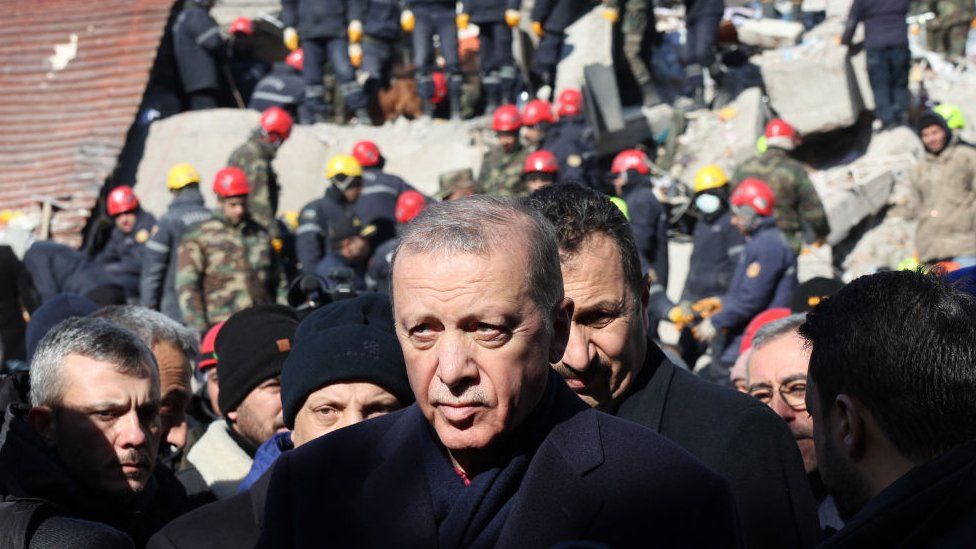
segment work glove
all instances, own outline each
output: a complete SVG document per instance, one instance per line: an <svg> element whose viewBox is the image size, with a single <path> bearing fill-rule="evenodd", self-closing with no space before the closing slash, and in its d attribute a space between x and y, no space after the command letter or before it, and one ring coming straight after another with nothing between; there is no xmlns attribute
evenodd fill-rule
<svg viewBox="0 0 976 549"><path fill-rule="evenodd" d="M514 28L518 26L521 18L519 10L510 9L506 9L504 15L506 23L509 27Z"/></svg>
<svg viewBox="0 0 976 549"><path fill-rule="evenodd" d="M691 306L692 310L700 315L704 318L707 318L716 314L722 309L722 305L721 298L715 297L708 297L700 300Z"/></svg>
<svg viewBox="0 0 976 549"><path fill-rule="evenodd" d="M689 302L683 302L671 308L667 314L668 320L680 328L691 323L695 320L695 314Z"/></svg>
<svg viewBox="0 0 976 549"><path fill-rule="evenodd" d="M363 36L363 29L361 21L357 20L352 20L349 24L347 29L347 33L348 37L350 43L354 44L358 44L361 40Z"/></svg>
<svg viewBox="0 0 976 549"><path fill-rule="evenodd" d="M538 37L542 38L545 34L542 23L538 21L532 21L532 27L533 33Z"/></svg>
<svg viewBox="0 0 976 549"><path fill-rule="evenodd" d="M283 42L288 50L293 51L297 49L299 45L299 37L297 31L293 27L289 27L284 30L283 35Z"/></svg>
<svg viewBox="0 0 976 549"><path fill-rule="evenodd" d="M412 11L408 10L404 10L401 14L400 20L400 24L403 31L407 33L413 32L415 25L415 16Z"/></svg>
<svg viewBox="0 0 976 549"><path fill-rule="evenodd" d="M717 335L718 331L714 326L709 318L706 318L699 324L692 328L692 334L697 341L704 343L709 344L714 340Z"/></svg>
<svg viewBox="0 0 976 549"><path fill-rule="evenodd" d="M603 18L613 24L617 22L619 18L619 8L604 7L601 13Z"/></svg>
<svg viewBox="0 0 976 549"><path fill-rule="evenodd" d="M466 13L461 13L456 16L456 25L459 30L464 30L468 28L470 21L470 15Z"/></svg>
<svg viewBox="0 0 976 549"><path fill-rule="evenodd" d="M354 68L358 69L362 66L363 54L362 46L357 43L351 43L348 48L348 52L350 61Z"/></svg>

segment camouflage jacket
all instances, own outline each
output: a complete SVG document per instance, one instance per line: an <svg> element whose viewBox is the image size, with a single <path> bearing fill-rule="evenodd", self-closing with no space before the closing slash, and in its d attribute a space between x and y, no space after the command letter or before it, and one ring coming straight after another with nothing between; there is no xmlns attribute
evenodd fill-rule
<svg viewBox="0 0 976 549"><path fill-rule="evenodd" d="M771 148L764 153L745 162L738 167L732 179L736 184L749 177L757 178L767 183L773 191L775 198L774 214L778 226L787 237L795 252L799 251L804 242L804 223L816 240L825 240L830 230L825 211L818 195L805 169L801 163L789 157L783 149Z"/></svg>
<svg viewBox="0 0 976 549"><path fill-rule="evenodd" d="M518 197L528 195L522 176L525 160L531 151L524 147L520 146L511 153L506 153L501 147L497 146L492 148L485 154L477 181L479 192L486 194L497 196Z"/></svg>
<svg viewBox="0 0 976 549"><path fill-rule="evenodd" d="M184 322L201 333L214 324L225 320L237 311L254 305L283 301L288 290L267 232L253 220L248 219L233 227L218 210L212 219L199 223L185 233L179 245L176 281L179 303Z"/></svg>
<svg viewBox="0 0 976 549"><path fill-rule="evenodd" d="M277 225L274 221L277 213L279 190L276 173L272 167L272 162L276 154L276 148L262 138L260 134L256 132L230 155L226 165L238 167L244 171L251 189L248 201L248 209L253 219L270 232L273 236L277 236Z"/></svg>

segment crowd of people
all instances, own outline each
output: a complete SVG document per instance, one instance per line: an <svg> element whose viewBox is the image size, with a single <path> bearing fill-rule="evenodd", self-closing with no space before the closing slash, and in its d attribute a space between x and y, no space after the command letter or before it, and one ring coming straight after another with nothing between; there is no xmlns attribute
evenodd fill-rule
<svg viewBox="0 0 976 549"><path fill-rule="evenodd" d="M803 139L787 119L771 118L764 127L761 151L729 173L713 164L696 173L686 213L692 251L681 293L668 296L677 219L659 187L655 152L636 142L600 161L582 90L571 88L517 105L516 94L527 85L511 58L512 29L520 24L520 3L283 1L285 59L271 69L250 62L254 22L236 19L226 44L204 0L187 0L171 30L183 86L193 109L220 106L229 77L235 99L261 111L259 122L207 183L190 163L173 164L164 178L172 200L159 219L142 209L133 187L115 186L103 200L112 231L96 250L80 251L48 241L35 241L21 259L1 245L0 400L0 547L152 548L378 546L433 547L762 547L967 546L976 527L976 507L969 496L976 446L976 151L958 135L958 111L926 110L912 124L925 151L912 174L902 215L917 220L917 268L885 271L845 282L829 277L798 279L798 257L827 244L832 227L796 149ZM481 80L492 137L477 174L471 168L444 173L430 196L389 170L378 144L364 140L326 160L322 196L294 213L281 212L274 159L295 125L328 116L322 70L333 71L352 117L364 121L368 100L385 87L404 32L412 34L415 75L428 116L440 88L454 117L462 111L457 31L474 22L481 31ZM641 41L653 20L651 1L606 2L603 15L623 27L625 59L648 107L661 100ZM700 106L722 2L689 1L685 96ZM574 0L535 2L531 24L541 39L532 70L537 85L550 86ZM904 28L901 3L855 0L851 21L896 15ZM875 112L883 128L908 122L902 96L893 93ZM903 43L870 42L868 54L896 66ZM209 209L200 188L210 183L217 203ZM817 15L795 2L787 17ZM674 343L661 336L669 324L680 334Z"/></svg>

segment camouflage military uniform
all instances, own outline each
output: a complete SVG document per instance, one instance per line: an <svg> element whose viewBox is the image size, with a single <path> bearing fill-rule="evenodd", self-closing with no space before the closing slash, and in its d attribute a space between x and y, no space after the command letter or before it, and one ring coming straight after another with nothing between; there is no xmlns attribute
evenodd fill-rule
<svg viewBox="0 0 976 549"><path fill-rule="evenodd" d="M214 324L225 320L235 312L254 305L283 301L287 288L271 245L268 233L253 220L247 219L237 226L232 226L220 212L215 212L214 217L191 228L183 237L179 246L176 280L179 303L184 322L201 333Z"/></svg>
<svg viewBox="0 0 976 549"><path fill-rule="evenodd" d="M794 251L798 252L804 243L803 222L807 225L816 240L825 240L830 229L822 203L803 165L787 155L785 150L770 147L766 152L745 162L738 167L733 177L736 184L749 177L757 178L767 183L773 191L775 198L774 216L778 226L787 237Z"/></svg>
<svg viewBox="0 0 976 549"><path fill-rule="evenodd" d="M522 176L525 159L531 153L527 148L520 146L510 153L505 152L502 148L497 146L490 149L486 154L483 160L477 182L480 193L497 196L516 197L528 195Z"/></svg>
<svg viewBox="0 0 976 549"><path fill-rule="evenodd" d="M648 24L654 25L651 0L610 0L605 4L610 8L619 9L619 5L623 2L624 8L621 20L621 30L623 37L623 52L636 83L643 88L652 83L652 75L645 56L642 52Z"/></svg>
<svg viewBox="0 0 976 549"><path fill-rule="evenodd" d="M259 133L255 132L249 139L232 153L226 165L238 167L244 171L251 189L248 201L248 210L252 218L266 229L274 237L278 236L278 228L275 220L278 204L279 189L276 174L271 165L276 153L276 148L265 140Z"/></svg>
<svg viewBox="0 0 976 549"><path fill-rule="evenodd" d="M923 11L932 11L936 17L927 23L926 32L929 48L937 52L941 52L954 57L961 57L965 55L965 46L971 22L976 16L976 8L972 0L927 0L922 3L924 7Z"/></svg>

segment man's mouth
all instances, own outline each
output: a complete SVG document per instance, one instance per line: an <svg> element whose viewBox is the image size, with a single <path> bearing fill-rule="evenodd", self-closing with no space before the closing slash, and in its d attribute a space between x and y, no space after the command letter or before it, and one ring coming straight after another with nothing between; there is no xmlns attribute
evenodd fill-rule
<svg viewBox="0 0 976 549"><path fill-rule="evenodd" d="M482 404L474 403L437 403L436 406L444 417L451 423L459 424L470 420L472 416L483 408Z"/></svg>

